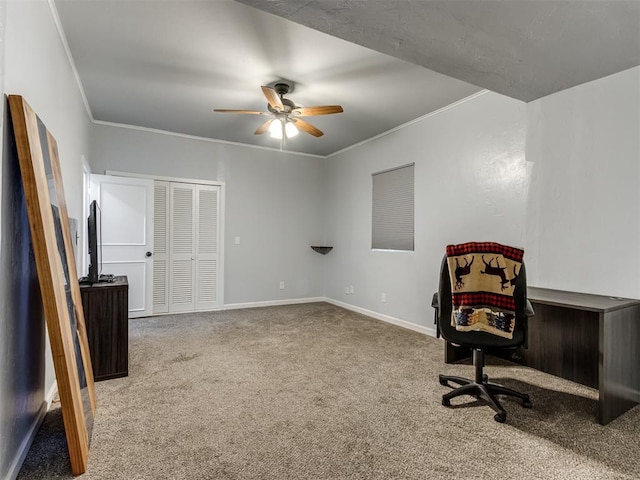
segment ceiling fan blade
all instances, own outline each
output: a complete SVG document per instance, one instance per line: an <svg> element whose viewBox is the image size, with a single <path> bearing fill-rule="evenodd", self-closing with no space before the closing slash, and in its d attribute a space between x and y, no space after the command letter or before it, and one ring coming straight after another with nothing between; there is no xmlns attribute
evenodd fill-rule
<svg viewBox="0 0 640 480"><path fill-rule="evenodd" d="M228 113L245 114L266 115L270 114L266 112L265 112L246 110L221 109L214 109L214 112L223 113Z"/></svg>
<svg viewBox="0 0 640 480"><path fill-rule="evenodd" d="M309 123L299 118L294 120L295 126L304 131L316 137L319 137L325 134L317 128Z"/></svg>
<svg viewBox="0 0 640 480"><path fill-rule="evenodd" d="M284 106L281 99L276 91L272 87L262 86L262 90L270 106L276 110L280 111L284 110Z"/></svg>
<svg viewBox="0 0 640 480"><path fill-rule="evenodd" d="M260 125L260 127L253 133L256 135L260 135L266 132L268 129L270 125L274 120L274 118L272 118Z"/></svg>
<svg viewBox="0 0 640 480"><path fill-rule="evenodd" d="M296 114L300 116L311 116L332 114L339 113L343 113L343 108L339 105L328 105L324 106L318 106L302 107L298 107L292 110L292 113Z"/></svg>

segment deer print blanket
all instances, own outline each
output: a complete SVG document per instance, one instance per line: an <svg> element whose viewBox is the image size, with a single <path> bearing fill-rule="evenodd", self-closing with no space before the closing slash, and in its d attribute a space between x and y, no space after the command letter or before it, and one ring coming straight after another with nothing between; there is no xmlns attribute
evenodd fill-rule
<svg viewBox="0 0 640 480"><path fill-rule="evenodd" d="M515 301L513 295L516 280L521 268L524 250L490 242L470 242L457 245L447 245L446 251L452 290L452 314L451 325L460 331L483 331L507 338L512 338L515 321Z"/></svg>

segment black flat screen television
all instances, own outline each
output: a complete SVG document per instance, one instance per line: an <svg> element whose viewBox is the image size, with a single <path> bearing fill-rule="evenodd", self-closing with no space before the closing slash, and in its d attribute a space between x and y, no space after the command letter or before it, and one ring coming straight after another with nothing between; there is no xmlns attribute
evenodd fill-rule
<svg viewBox="0 0 640 480"><path fill-rule="evenodd" d="M95 199L90 205L87 229L88 241L89 265L87 283L95 283L99 282L102 265L102 259L101 250L102 246L101 237L101 218L100 209Z"/></svg>

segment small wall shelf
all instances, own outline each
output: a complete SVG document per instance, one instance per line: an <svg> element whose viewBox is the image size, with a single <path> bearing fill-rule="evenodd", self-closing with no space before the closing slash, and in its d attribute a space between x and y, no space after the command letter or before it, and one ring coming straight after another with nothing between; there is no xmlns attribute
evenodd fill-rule
<svg viewBox="0 0 640 480"><path fill-rule="evenodd" d="M318 253L325 255L330 252L333 248L332 246L311 246L312 249Z"/></svg>

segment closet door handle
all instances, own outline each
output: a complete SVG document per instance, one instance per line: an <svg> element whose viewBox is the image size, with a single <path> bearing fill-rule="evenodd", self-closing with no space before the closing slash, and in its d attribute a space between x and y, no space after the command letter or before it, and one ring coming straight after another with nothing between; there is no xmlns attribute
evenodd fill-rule
<svg viewBox="0 0 640 480"><path fill-rule="evenodd" d="M152 256L152 252L151 251L147 251L145 255L146 257L150 257Z"/></svg>

